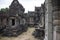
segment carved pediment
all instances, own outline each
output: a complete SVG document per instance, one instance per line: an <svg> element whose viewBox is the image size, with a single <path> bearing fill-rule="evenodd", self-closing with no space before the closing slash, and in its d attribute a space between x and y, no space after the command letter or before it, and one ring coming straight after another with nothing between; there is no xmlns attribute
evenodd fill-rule
<svg viewBox="0 0 60 40"><path fill-rule="evenodd" d="M20 11L24 12L25 10L23 6L17 1L19 0L13 0L13 1L9 7L9 11L10 15L12 12L13 14L16 13L20 13Z"/></svg>

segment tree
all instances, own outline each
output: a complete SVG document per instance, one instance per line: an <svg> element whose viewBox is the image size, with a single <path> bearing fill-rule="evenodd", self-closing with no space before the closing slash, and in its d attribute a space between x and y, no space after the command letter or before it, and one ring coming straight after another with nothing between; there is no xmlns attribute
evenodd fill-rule
<svg viewBox="0 0 60 40"><path fill-rule="evenodd" d="M1 8L0 12L3 12L7 13L9 9L7 8Z"/></svg>

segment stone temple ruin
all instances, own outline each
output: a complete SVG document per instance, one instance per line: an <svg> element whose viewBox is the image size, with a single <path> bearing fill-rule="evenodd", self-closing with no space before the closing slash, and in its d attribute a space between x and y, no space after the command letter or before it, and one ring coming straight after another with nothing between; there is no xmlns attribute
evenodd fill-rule
<svg viewBox="0 0 60 40"><path fill-rule="evenodd" d="M0 12L0 27L1 25L0 31L2 31L2 35L5 36L16 36L24 31L28 30L27 29L27 27L25 21L26 21L24 15L23 15L25 10L23 6L17 1L19 0L13 0L13 1L9 7L9 8L8 12L4 13L5 12Z"/></svg>
<svg viewBox="0 0 60 40"><path fill-rule="evenodd" d="M41 3L41 7L35 7L35 11L28 11L28 13L24 13L25 9L18 1L19 0L13 0L13 1L9 7L8 11L6 12L4 12L0 11L0 34L4 36L17 36L23 32L27 31L28 26L36 27L35 28L35 30L33 34L35 37L38 37L45 40L60 40L60 0L45 0L45 1L42 5Z"/></svg>
<svg viewBox="0 0 60 40"><path fill-rule="evenodd" d="M45 26L45 3L40 5L42 6L40 7L36 7L35 10L40 10L36 12L38 12L38 16L39 22L38 20L37 25L35 25L35 30L33 34L33 36L40 39L43 38L44 40L45 30L44 32Z"/></svg>
<svg viewBox="0 0 60 40"><path fill-rule="evenodd" d="M35 7L35 11L28 11L28 13L24 13L25 9L23 6L18 2L18 0L13 0L13 2L11 3L11 5L9 6L9 8L7 12L2 12L2 11L0 11L0 33L2 36L17 36L23 32L27 31L28 26L35 27L36 28L36 30L39 30L39 31L34 32L34 34L36 34L35 36L37 35L37 32L39 34L39 32L41 33L41 32L40 32L41 30L40 30L40 27L43 29L44 29L44 15L45 15L45 11L44 11L45 10L45 6L44 6L45 4L42 4L42 6L41 7ZM42 30L43 32L42 33L44 32L44 30ZM41 26L40 26L41 25ZM37 36L38 37L38 36Z"/></svg>
<svg viewBox="0 0 60 40"><path fill-rule="evenodd" d="M35 7L35 11L29 11L28 13L24 13L25 9L18 1L19 0L13 0L13 1L9 7L8 11L6 12L0 11L0 34L3 36L17 36L23 32L27 31L28 26L34 26L38 25L38 23L40 19L40 10L39 12L40 8L41 7Z"/></svg>

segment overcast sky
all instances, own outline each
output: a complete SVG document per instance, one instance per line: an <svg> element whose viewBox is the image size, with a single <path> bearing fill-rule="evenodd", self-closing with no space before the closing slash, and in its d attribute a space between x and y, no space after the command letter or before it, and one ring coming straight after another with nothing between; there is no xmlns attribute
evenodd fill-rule
<svg viewBox="0 0 60 40"><path fill-rule="evenodd" d="M42 3L44 3L44 0L18 0L23 6L25 8L25 12L32 11L34 11L36 5L37 7L41 6ZM0 9L3 8L9 7L9 6L13 0L0 0Z"/></svg>

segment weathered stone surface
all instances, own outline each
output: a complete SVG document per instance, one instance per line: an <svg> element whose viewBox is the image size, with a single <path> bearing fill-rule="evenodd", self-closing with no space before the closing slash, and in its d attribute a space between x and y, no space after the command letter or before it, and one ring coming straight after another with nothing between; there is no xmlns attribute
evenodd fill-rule
<svg viewBox="0 0 60 40"><path fill-rule="evenodd" d="M40 39L42 37L44 37L44 33L45 35L44 30L36 29L35 30L33 34L33 36Z"/></svg>
<svg viewBox="0 0 60 40"><path fill-rule="evenodd" d="M19 26L18 26L14 28L12 28L8 27L3 30L2 36L7 36L11 37L12 36L17 36L26 31L27 31L27 27L22 25L21 25Z"/></svg>
<svg viewBox="0 0 60 40"><path fill-rule="evenodd" d="M24 14L23 14L25 9L24 8L18 1L19 0L13 0L13 1L9 7L9 9L8 13L0 12L0 21L1 19L0 23L1 29L0 27L0 32L2 35L3 36L10 36L8 37L13 36L17 36L22 33L26 31L27 31L27 27L25 22L26 20L24 16ZM24 19L24 20L23 21L23 19Z"/></svg>

